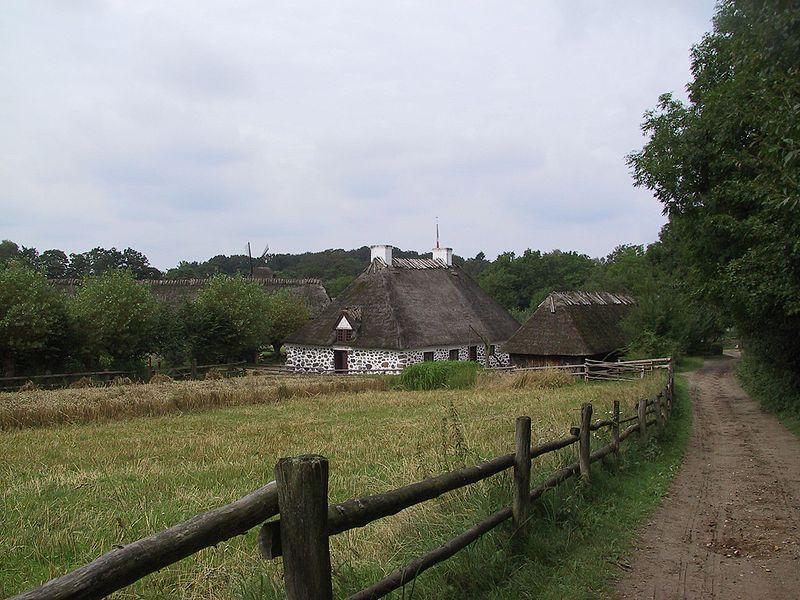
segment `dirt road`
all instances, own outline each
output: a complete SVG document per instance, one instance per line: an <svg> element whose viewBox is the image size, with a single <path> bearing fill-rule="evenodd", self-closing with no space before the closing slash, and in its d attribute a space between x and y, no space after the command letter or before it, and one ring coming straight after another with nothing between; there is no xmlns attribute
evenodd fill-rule
<svg viewBox="0 0 800 600"><path fill-rule="evenodd" d="M739 386L733 374L734 359L724 358L706 362L703 368L689 375L693 404L693 430L683 465L668 495L642 534L629 571L616 587L619 598L654 599L800 599L800 442L772 416L761 412L758 406Z"/></svg>

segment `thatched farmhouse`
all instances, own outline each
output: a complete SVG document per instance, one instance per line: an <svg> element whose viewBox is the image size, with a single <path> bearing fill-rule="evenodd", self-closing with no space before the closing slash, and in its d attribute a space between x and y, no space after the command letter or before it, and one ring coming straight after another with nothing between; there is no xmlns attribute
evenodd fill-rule
<svg viewBox="0 0 800 600"><path fill-rule="evenodd" d="M634 298L627 295L602 292L553 292L542 302L530 318L500 349L510 355L512 364L522 367L579 363L586 359L610 359L620 354L625 341L620 323L636 303Z"/></svg>
<svg viewBox="0 0 800 600"><path fill-rule="evenodd" d="M452 263L452 248L435 248L431 259L401 259L392 257L392 245L371 246L371 262L367 269L330 304L319 316L289 338L286 343L287 365L300 370L398 370L409 364L423 361L456 360L484 361L487 344L491 366L507 365L509 357L494 350L517 330L518 324L509 313L489 296L463 271Z"/></svg>

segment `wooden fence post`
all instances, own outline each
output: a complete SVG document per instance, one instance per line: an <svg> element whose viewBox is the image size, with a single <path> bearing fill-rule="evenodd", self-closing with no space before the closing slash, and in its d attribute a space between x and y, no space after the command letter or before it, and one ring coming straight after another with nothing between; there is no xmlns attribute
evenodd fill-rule
<svg viewBox="0 0 800 600"><path fill-rule="evenodd" d="M659 436L663 433L664 427L664 416L662 410L662 392L659 392L654 398L654 406L656 419L656 423L657 431Z"/></svg>
<svg viewBox="0 0 800 600"><path fill-rule="evenodd" d="M647 426L646 422L647 418L646 411L647 406L647 402L646 397L638 401L637 409L639 430L640 440L647 440Z"/></svg>
<svg viewBox="0 0 800 600"><path fill-rule="evenodd" d="M579 464L581 479L584 483L590 483L590 443L591 433L590 429L592 412L593 410L592 405L588 403L584 403L581 408L581 422L579 436L580 436L579 445Z"/></svg>
<svg viewBox="0 0 800 600"><path fill-rule="evenodd" d="M669 405L669 411L671 412L674 400L674 363L671 357L668 366L668 381L667 385Z"/></svg>
<svg viewBox="0 0 800 600"><path fill-rule="evenodd" d="M620 402L617 400L613 400L613 414L612 431L614 447L614 452L619 454L620 446Z"/></svg>
<svg viewBox="0 0 800 600"><path fill-rule="evenodd" d="M275 475L278 491L278 502L281 516L280 523L281 540L284 564L286 596L288 600L302 600L309 599L332 600L331 568L327 527L328 517L328 459L318 455L305 455L300 457L280 459L275 468Z"/></svg>
<svg viewBox="0 0 800 600"><path fill-rule="evenodd" d="M191 376L192 380L197 379L197 361L194 357L191 362L190 372Z"/></svg>
<svg viewBox="0 0 800 600"><path fill-rule="evenodd" d="M530 502L531 439L531 419L527 416L521 416L516 418L515 431L515 457L513 475L513 499L512 510L514 529L512 542L516 549L520 549L527 538L528 528L527 524Z"/></svg>
<svg viewBox="0 0 800 600"><path fill-rule="evenodd" d="M589 381L589 365L587 361L585 361L584 364L584 379L585 381Z"/></svg>

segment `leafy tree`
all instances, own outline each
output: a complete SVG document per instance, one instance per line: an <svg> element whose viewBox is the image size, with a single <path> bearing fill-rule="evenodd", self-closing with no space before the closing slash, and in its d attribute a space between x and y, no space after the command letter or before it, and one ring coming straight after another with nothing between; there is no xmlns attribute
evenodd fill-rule
<svg viewBox="0 0 800 600"><path fill-rule="evenodd" d="M596 262L588 256L574 252L565 252L558 250L545 253L528 249L520 257L511 252L500 254L494 262L484 269L478 279L478 283L503 306L518 313L532 312L545 297L549 293L555 290L572 290L582 288L596 267Z"/></svg>
<svg viewBox="0 0 800 600"><path fill-rule="evenodd" d="M642 150L628 156L636 184L652 189L670 218L667 234L680 263L686 267L686 281L693 295L717 307L737 328L752 352L779 364L785 372L800 373L800 180L800 5L780 1L728 0L719 3L711 31L692 51L692 82L688 83L689 101L686 105L667 94L660 96L657 108L646 113L642 129L649 139Z"/></svg>
<svg viewBox="0 0 800 600"><path fill-rule="evenodd" d="M128 271L111 271L99 276L85 278L83 283L68 303L70 317L80 337L82 354L89 367L98 361L102 367L118 366L131 366L155 349L158 305L148 288L136 282L132 273Z"/></svg>
<svg viewBox="0 0 800 600"><path fill-rule="evenodd" d="M240 276L216 275L203 288L195 301L186 307L182 313L186 323L187 339L193 356L201 361L221 361L231 359L249 359L262 347L270 343L269 298L260 285Z"/></svg>
<svg viewBox="0 0 800 600"><path fill-rule="evenodd" d="M168 279L190 279L203 278L205 275L199 264L195 261L191 262L181 261L178 266L167 270L164 276Z"/></svg>
<svg viewBox="0 0 800 600"><path fill-rule="evenodd" d="M0 265L10 263L12 260L21 262L32 268L36 268L39 255L36 248L21 246L10 240L3 240L0 244Z"/></svg>
<svg viewBox="0 0 800 600"><path fill-rule="evenodd" d="M10 240L3 240L0 243L0 264L6 264L15 258L18 258L20 251L19 246L14 242Z"/></svg>
<svg viewBox="0 0 800 600"><path fill-rule="evenodd" d="M491 261L486 260L486 255L482 251L477 253L474 258L466 259L461 266L467 274L469 274L473 279L477 280L486 269L491 265Z"/></svg>
<svg viewBox="0 0 800 600"><path fill-rule="evenodd" d="M354 281L356 277L352 275L342 275L325 282L325 287L330 297L333 298L337 297L348 285Z"/></svg>
<svg viewBox="0 0 800 600"><path fill-rule="evenodd" d="M87 252L78 254L71 254L67 273L69 277L77 278L90 275L95 276L118 270L127 270L134 274L136 279L159 279L163 275L159 270L151 266L146 256L142 253L131 248L127 248L121 252L114 247L107 249L97 247Z"/></svg>
<svg viewBox="0 0 800 600"><path fill-rule="evenodd" d="M64 326L64 301L59 292L50 286L44 276L21 262L13 261L6 267L0 267L0 351L3 369L6 376L13 376L16 362L22 357L35 353L45 353Z"/></svg>
<svg viewBox="0 0 800 600"><path fill-rule="evenodd" d="M69 265L69 260L67 256L63 251L56 249L50 249L41 253L38 260L38 266L40 270L44 272L47 278L63 278L67 276Z"/></svg>
<svg viewBox="0 0 800 600"><path fill-rule="evenodd" d="M267 312L269 325L268 338L277 355L286 338L299 329L308 321L309 317L308 309L302 299L285 289L269 296L268 310Z"/></svg>

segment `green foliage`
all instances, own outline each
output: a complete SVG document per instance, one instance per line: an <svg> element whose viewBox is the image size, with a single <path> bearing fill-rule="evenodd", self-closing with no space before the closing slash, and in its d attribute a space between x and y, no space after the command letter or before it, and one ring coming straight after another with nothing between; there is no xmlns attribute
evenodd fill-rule
<svg viewBox="0 0 800 600"><path fill-rule="evenodd" d="M521 311L534 310L547 294L555 290L570 290L581 289L596 267L596 261L582 254L557 250L545 253L528 249L519 258L512 252L502 253L490 265L480 268L478 282L492 297L509 310L515 309ZM475 259L477 268L479 256Z"/></svg>
<svg viewBox="0 0 800 600"><path fill-rule="evenodd" d="M343 275L332 279L325 282L326 290L331 298L335 298L348 286L357 278L353 275Z"/></svg>
<svg viewBox="0 0 800 600"><path fill-rule="evenodd" d="M251 359L257 350L270 342L269 298L260 285L239 276L215 275L203 288L195 301L182 308L181 316L185 324L186 338L191 355L201 362L216 362L240 359Z"/></svg>
<svg viewBox="0 0 800 600"><path fill-rule="evenodd" d="M407 390L460 389L465 389L473 387L480 367L477 363L469 361L432 361L412 364L404 368L400 376L400 386Z"/></svg>
<svg viewBox="0 0 800 600"><path fill-rule="evenodd" d="M786 371L766 361L759 359L758 355L751 355L745 352L740 363L737 367L737 375L746 391L769 410L777 413L782 417L792 420L796 423L800 423L800 380L800 373Z"/></svg>
<svg viewBox="0 0 800 600"><path fill-rule="evenodd" d="M712 305L734 324L755 357L779 363L779 369L788 373L800 371L800 183L800 69L800 8L796 4L726 0L718 6L713 29L692 51L693 80L688 86L690 102L686 105L666 94L661 96L656 109L646 113L642 128L649 140L642 150L628 157L637 184L652 189L671 219L661 239L666 239L683 269L681 275L693 296Z"/></svg>
<svg viewBox="0 0 800 600"><path fill-rule="evenodd" d="M12 259L23 262L32 267L45 273L48 278L79 278L91 275L99 275L116 270L129 270L139 279L160 279L161 272L150 265L146 255L131 248L127 248L121 252L115 248L105 249L98 247L84 253L66 255L62 250L52 249L39 253L36 248L21 247L9 240L3 240L0 244L0 265L8 263Z"/></svg>
<svg viewBox="0 0 800 600"><path fill-rule="evenodd" d="M21 262L13 261L6 267L0 267L0 351L3 361L3 370L7 376L13 375L16 362L23 358L38 354L41 360L45 360L48 352L63 334L65 327L65 307L63 298L55 289L50 286L44 276Z"/></svg>
<svg viewBox="0 0 800 600"><path fill-rule="evenodd" d="M79 254L70 254L69 265L66 269L66 276L76 278L86 276L100 275L114 271L126 270L132 273L136 279L158 279L162 276L159 270L150 266L149 261L144 254L131 248L127 248L121 252L115 248L107 249L97 247L87 252Z"/></svg>
<svg viewBox="0 0 800 600"><path fill-rule="evenodd" d="M287 290L282 290L268 297L266 317L269 325L268 336L269 342L273 345L274 351L278 353L285 339L304 325L309 319L308 310L303 300Z"/></svg>
<svg viewBox="0 0 800 600"><path fill-rule="evenodd" d="M112 271L103 275L85 278L83 284L68 302L69 317L80 339L81 353L90 364L99 363L102 367L119 366L130 366L155 348L158 305L148 288L137 283L130 271Z"/></svg>

